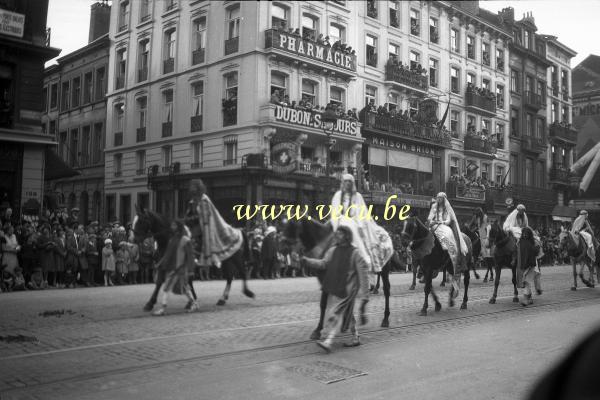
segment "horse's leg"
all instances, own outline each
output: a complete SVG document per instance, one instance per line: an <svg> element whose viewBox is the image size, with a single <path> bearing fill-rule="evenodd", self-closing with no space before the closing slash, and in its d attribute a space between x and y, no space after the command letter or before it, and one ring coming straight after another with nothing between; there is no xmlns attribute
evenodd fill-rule
<svg viewBox="0 0 600 400"><path fill-rule="evenodd" d="M517 269L516 265L511 264L512 276L513 289L514 289L513 296L513 300L514 304L519 302L517 284Z"/></svg>
<svg viewBox="0 0 600 400"><path fill-rule="evenodd" d="M472 270L474 274L475 279L479 280L480 278L480 276L477 271L477 266L480 261L478 260L471 264Z"/></svg>
<svg viewBox="0 0 600 400"><path fill-rule="evenodd" d="M154 305L156 304L158 295L161 287L164 282L165 278L165 274L164 270L160 269L157 271L157 275L155 287L150 299L149 300L144 307L144 311L150 311L152 310Z"/></svg>
<svg viewBox="0 0 600 400"><path fill-rule="evenodd" d="M446 282L447 278L446 268L444 266L443 270L442 283L441 282L440 287L445 287Z"/></svg>
<svg viewBox="0 0 600 400"><path fill-rule="evenodd" d="M376 284L372 292L373 295L379 294L379 292L378 290L380 286L381 274L381 272L379 272L376 274L377 276Z"/></svg>
<svg viewBox="0 0 600 400"><path fill-rule="evenodd" d="M233 268L231 264L231 260L230 259L222 261L221 270L226 281L226 285L223 294L219 300L218 299L217 305L221 306L226 304L230 291L234 273Z"/></svg>
<svg viewBox="0 0 600 400"><path fill-rule="evenodd" d="M490 300L489 301L490 304L495 304L496 302L498 287L500 282L501 272L501 267L497 261L494 266L496 273L496 277L494 281L494 287L493 294Z"/></svg>
<svg viewBox="0 0 600 400"><path fill-rule="evenodd" d="M389 278L390 268L390 263L388 262L383 268L380 274L383 284L383 288L385 300L385 305L384 318L380 326L385 328L389 327L389 318L390 312L389 308L390 288L390 282Z"/></svg>
<svg viewBox="0 0 600 400"><path fill-rule="evenodd" d="M319 322L317 327L311 334L310 339L313 340L319 340L321 337L320 333L323 328L324 319L327 303L327 299L328 295L325 291L321 291L320 308L320 313Z"/></svg>
<svg viewBox="0 0 600 400"><path fill-rule="evenodd" d="M464 275L464 290L463 301L460 308L462 310L467 309L468 295L468 291L470 280L470 274L468 270Z"/></svg>
<svg viewBox="0 0 600 400"><path fill-rule="evenodd" d="M409 290L415 290L416 284L417 269L415 263L413 263L412 270L412 283L410 287L409 286Z"/></svg>
<svg viewBox="0 0 600 400"><path fill-rule="evenodd" d="M424 291L425 297L422 309L419 314L421 316L425 316L427 315L428 303L428 299L429 295L432 291L432 271L428 268L424 272L424 276L425 282Z"/></svg>
<svg viewBox="0 0 600 400"><path fill-rule="evenodd" d="M486 272L483 281L483 283L487 283L488 279L488 275L491 269L490 270L490 265L489 260L484 258L482 262L486 269ZM492 274L492 279L490 280L493 280L493 276Z"/></svg>
<svg viewBox="0 0 600 400"><path fill-rule="evenodd" d="M442 306L436 293L434 289L432 284L431 290L431 294L433 298L435 305L435 311L438 312L441 310Z"/></svg>
<svg viewBox="0 0 600 400"><path fill-rule="evenodd" d="M572 291L576 291L577 289L577 276L576 261L574 257L571 257L572 263L573 284L573 285L571 288Z"/></svg>
<svg viewBox="0 0 600 400"><path fill-rule="evenodd" d="M250 298L254 298L255 295L248 287L247 281L249 277L249 272L245 262L243 253L243 249L241 249L232 256L234 258L231 260L234 264L242 280L242 291L244 295Z"/></svg>

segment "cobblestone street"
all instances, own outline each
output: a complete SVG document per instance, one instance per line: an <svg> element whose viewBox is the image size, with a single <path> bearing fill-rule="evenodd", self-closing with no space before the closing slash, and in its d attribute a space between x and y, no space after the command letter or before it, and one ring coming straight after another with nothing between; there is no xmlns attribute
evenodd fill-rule
<svg viewBox="0 0 600 400"><path fill-rule="evenodd" d="M235 281L229 301L225 307L214 306L224 285L222 281L196 282L195 287L200 299L201 311L193 314L183 313L184 297L174 297L165 318L152 317L140 309L153 289L149 285L67 290L54 290L2 294L3 316L0 331L0 392L3 398L76 399L110 398L236 398L280 397L303 398L309 395L326 398L379 398L408 390L412 395L404 398L436 398L435 394L416 384L426 375L438 383L462 380L456 374L472 371L467 379L469 390L475 390L480 380L493 398L518 398L532 381L510 382L510 372L492 382L488 380L498 371L518 366L517 360L535 349L517 334L521 324L527 323L551 339L538 343L544 351L539 355L551 362L558 357L597 321L599 291L592 289L569 290L573 279L568 266L543 269L544 295L535 299L534 306L526 308L512 302L510 271L503 272L497 305L487 304L494 286L472 278L468 310L447 309L447 289L438 289L445 308L421 318L417 313L423 302L422 285L414 292L408 290L410 275L392 274L391 328L379 329L383 311L383 295L372 296L369 304L370 322L362 330L362 347L325 356L308 338L317 321L319 293L316 278L308 278L250 281L250 287L258 294L255 300L244 297L240 291L241 284ZM326 385L320 382L337 379L335 372L347 373L342 367L366 374L348 381ZM540 374L549 363L537 361L531 365ZM514 360L513 367L496 361L497 356ZM456 353L449 360L443 353ZM465 363L464 371L457 371Z"/></svg>

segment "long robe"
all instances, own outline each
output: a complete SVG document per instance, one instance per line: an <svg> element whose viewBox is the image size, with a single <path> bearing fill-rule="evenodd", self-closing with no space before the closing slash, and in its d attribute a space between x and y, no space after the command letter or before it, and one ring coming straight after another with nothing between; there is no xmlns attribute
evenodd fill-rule
<svg viewBox="0 0 600 400"><path fill-rule="evenodd" d="M468 252L468 248L459 228L458 222L451 211L447 199L445 199L446 207L439 208L437 202L433 204L428 218L428 222L434 222L433 232L439 241L443 249L447 251L453 265L455 275L465 270L466 266L464 260ZM464 257L459 257L461 255Z"/></svg>

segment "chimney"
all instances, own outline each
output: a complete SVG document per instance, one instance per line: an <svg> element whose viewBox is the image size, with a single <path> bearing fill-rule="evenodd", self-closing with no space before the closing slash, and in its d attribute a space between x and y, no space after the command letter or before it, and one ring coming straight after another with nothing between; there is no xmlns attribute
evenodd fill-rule
<svg viewBox="0 0 600 400"><path fill-rule="evenodd" d="M500 18L504 23L508 23L510 24L514 23L514 9L511 7L507 7L503 9L498 13Z"/></svg>
<svg viewBox="0 0 600 400"><path fill-rule="evenodd" d="M477 15L479 12L479 0L474 0L476 1L455 1L451 2L452 4L461 9L465 11L474 15Z"/></svg>
<svg viewBox="0 0 600 400"><path fill-rule="evenodd" d="M110 7L107 0L101 0L103 1L94 3L91 7L90 22L88 43L92 42L109 31L110 17Z"/></svg>

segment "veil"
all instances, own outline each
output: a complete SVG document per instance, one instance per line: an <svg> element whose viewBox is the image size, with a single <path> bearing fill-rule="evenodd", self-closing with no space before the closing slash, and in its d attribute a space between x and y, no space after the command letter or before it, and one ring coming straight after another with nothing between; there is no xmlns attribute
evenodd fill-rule
<svg viewBox="0 0 600 400"><path fill-rule="evenodd" d="M449 218L451 222L451 227L453 230L455 229L458 235L460 244L460 249L462 254L465 255L468 253L468 248L464 240L454 211L452 207L449 202L445 193L441 193L437 195L444 197L444 206ZM438 205L437 201L432 204L432 206L428 218L428 222L434 219L437 213Z"/></svg>
<svg viewBox="0 0 600 400"><path fill-rule="evenodd" d="M503 225L503 230L507 231L508 230L512 227L516 227L517 226L517 222L518 208L515 208L507 217ZM525 226L529 226L528 221L527 215L524 212L523 216L523 219Z"/></svg>
<svg viewBox="0 0 600 400"><path fill-rule="evenodd" d="M574 232L582 230L585 227L586 223L586 219L584 215L579 215L575 220L573 223L571 230L571 232Z"/></svg>

